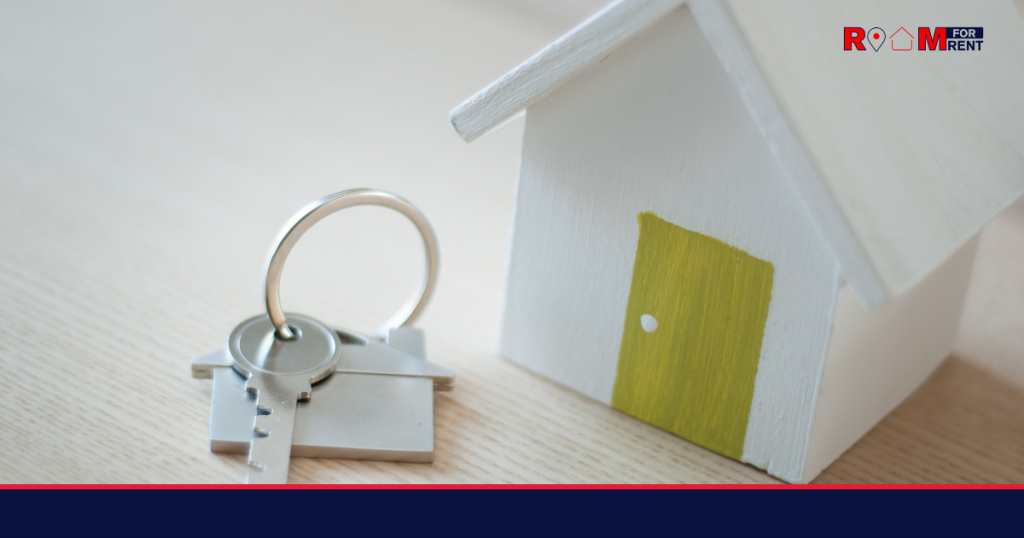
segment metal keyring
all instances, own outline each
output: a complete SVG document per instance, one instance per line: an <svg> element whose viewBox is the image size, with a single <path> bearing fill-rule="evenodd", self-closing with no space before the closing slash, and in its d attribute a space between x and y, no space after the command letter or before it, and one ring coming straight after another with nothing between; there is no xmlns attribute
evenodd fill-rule
<svg viewBox="0 0 1024 538"><path fill-rule="evenodd" d="M413 323L422 313L431 298L436 282L439 265L439 248L435 232L424 214L409 202L389 192L370 189L353 189L330 195L301 209L290 220L272 248L265 270L265 294L267 313L274 327L278 338L290 340L296 337L288 326L280 302L279 291L280 277L285 260L299 238L313 225L330 214L346 208L364 205L376 205L393 209L403 214L416 226L423 240L427 260L423 279L417 291L377 332L377 337L385 337L390 329Z"/></svg>

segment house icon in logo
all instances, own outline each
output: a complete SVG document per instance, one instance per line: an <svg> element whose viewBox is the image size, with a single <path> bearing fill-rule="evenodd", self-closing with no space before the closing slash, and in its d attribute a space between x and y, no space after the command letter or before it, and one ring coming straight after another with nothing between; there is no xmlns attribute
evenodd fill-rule
<svg viewBox="0 0 1024 538"><path fill-rule="evenodd" d="M908 51L912 49L914 37L903 27L900 27L890 38L891 48L895 51Z"/></svg>

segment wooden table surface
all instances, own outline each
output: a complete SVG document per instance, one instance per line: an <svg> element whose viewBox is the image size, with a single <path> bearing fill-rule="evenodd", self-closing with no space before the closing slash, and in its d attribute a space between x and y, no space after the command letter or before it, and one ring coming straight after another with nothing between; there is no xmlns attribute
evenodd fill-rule
<svg viewBox="0 0 1024 538"><path fill-rule="evenodd" d="M574 393L503 360L495 351L523 121L519 119L472 144L463 144L446 120L450 109L585 18L601 1L450 0L433 2L124 2L3 3L0 7L0 397L0 482L241 482L245 474L244 458L210 453L208 435L211 382L190 378L189 358L224 346L227 334L241 320L262 311L262 266L272 241L287 217L304 204L335 191L362 186L394 190L418 205L433 221L443 244L442 273L436 297L419 325L427 331L429 359L457 371L456 389L435 398L436 458L431 465L304 459L292 460L292 482L366 483L387 482L774 482L758 469L718 456ZM926 384L818 478L820 482L1024 482L1024 206L1018 203L984 231L957 352ZM422 265L416 231L401 217L378 208L357 208L328 218L305 236L290 256L281 286L285 308L366 333L389 316L415 285Z"/></svg>

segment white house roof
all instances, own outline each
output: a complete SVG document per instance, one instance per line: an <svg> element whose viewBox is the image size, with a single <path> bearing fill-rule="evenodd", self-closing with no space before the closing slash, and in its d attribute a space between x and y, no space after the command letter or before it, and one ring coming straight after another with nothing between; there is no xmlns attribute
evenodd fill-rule
<svg viewBox="0 0 1024 538"><path fill-rule="evenodd" d="M790 0L767 3L746 0L624 0L613 4L452 111L452 126L469 142L544 97L670 11L686 2L849 281L867 307L879 306L916 284L1024 191L1024 62L1024 19L1009 0L963 3L870 0L854 3ZM844 51L840 37L844 27L881 28L890 33L945 24L984 28L981 50L886 50L887 42L878 49Z"/></svg>

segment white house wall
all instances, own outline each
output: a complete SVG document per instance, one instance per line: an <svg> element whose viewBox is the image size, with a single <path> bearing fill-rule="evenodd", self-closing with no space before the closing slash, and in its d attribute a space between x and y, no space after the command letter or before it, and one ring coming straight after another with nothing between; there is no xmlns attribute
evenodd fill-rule
<svg viewBox="0 0 1024 538"><path fill-rule="evenodd" d="M673 12L601 61L528 109L514 227L501 348L504 355L526 367L607 404L611 401L638 236L637 214L649 210L676 225L720 239L774 265L774 281L742 458L788 481L801 478L813 405L827 341L839 270L687 7Z"/></svg>
<svg viewBox="0 0 1024 538"><path fill-rule="evenodd" d="M954 346L977 243L976 237L962 247L924 280L894 301L869 312L860 303L849 286L841 286L833 318L834 325L829 344L814 416L803 482L810 481L913 392L951 352Z"/></svg>

